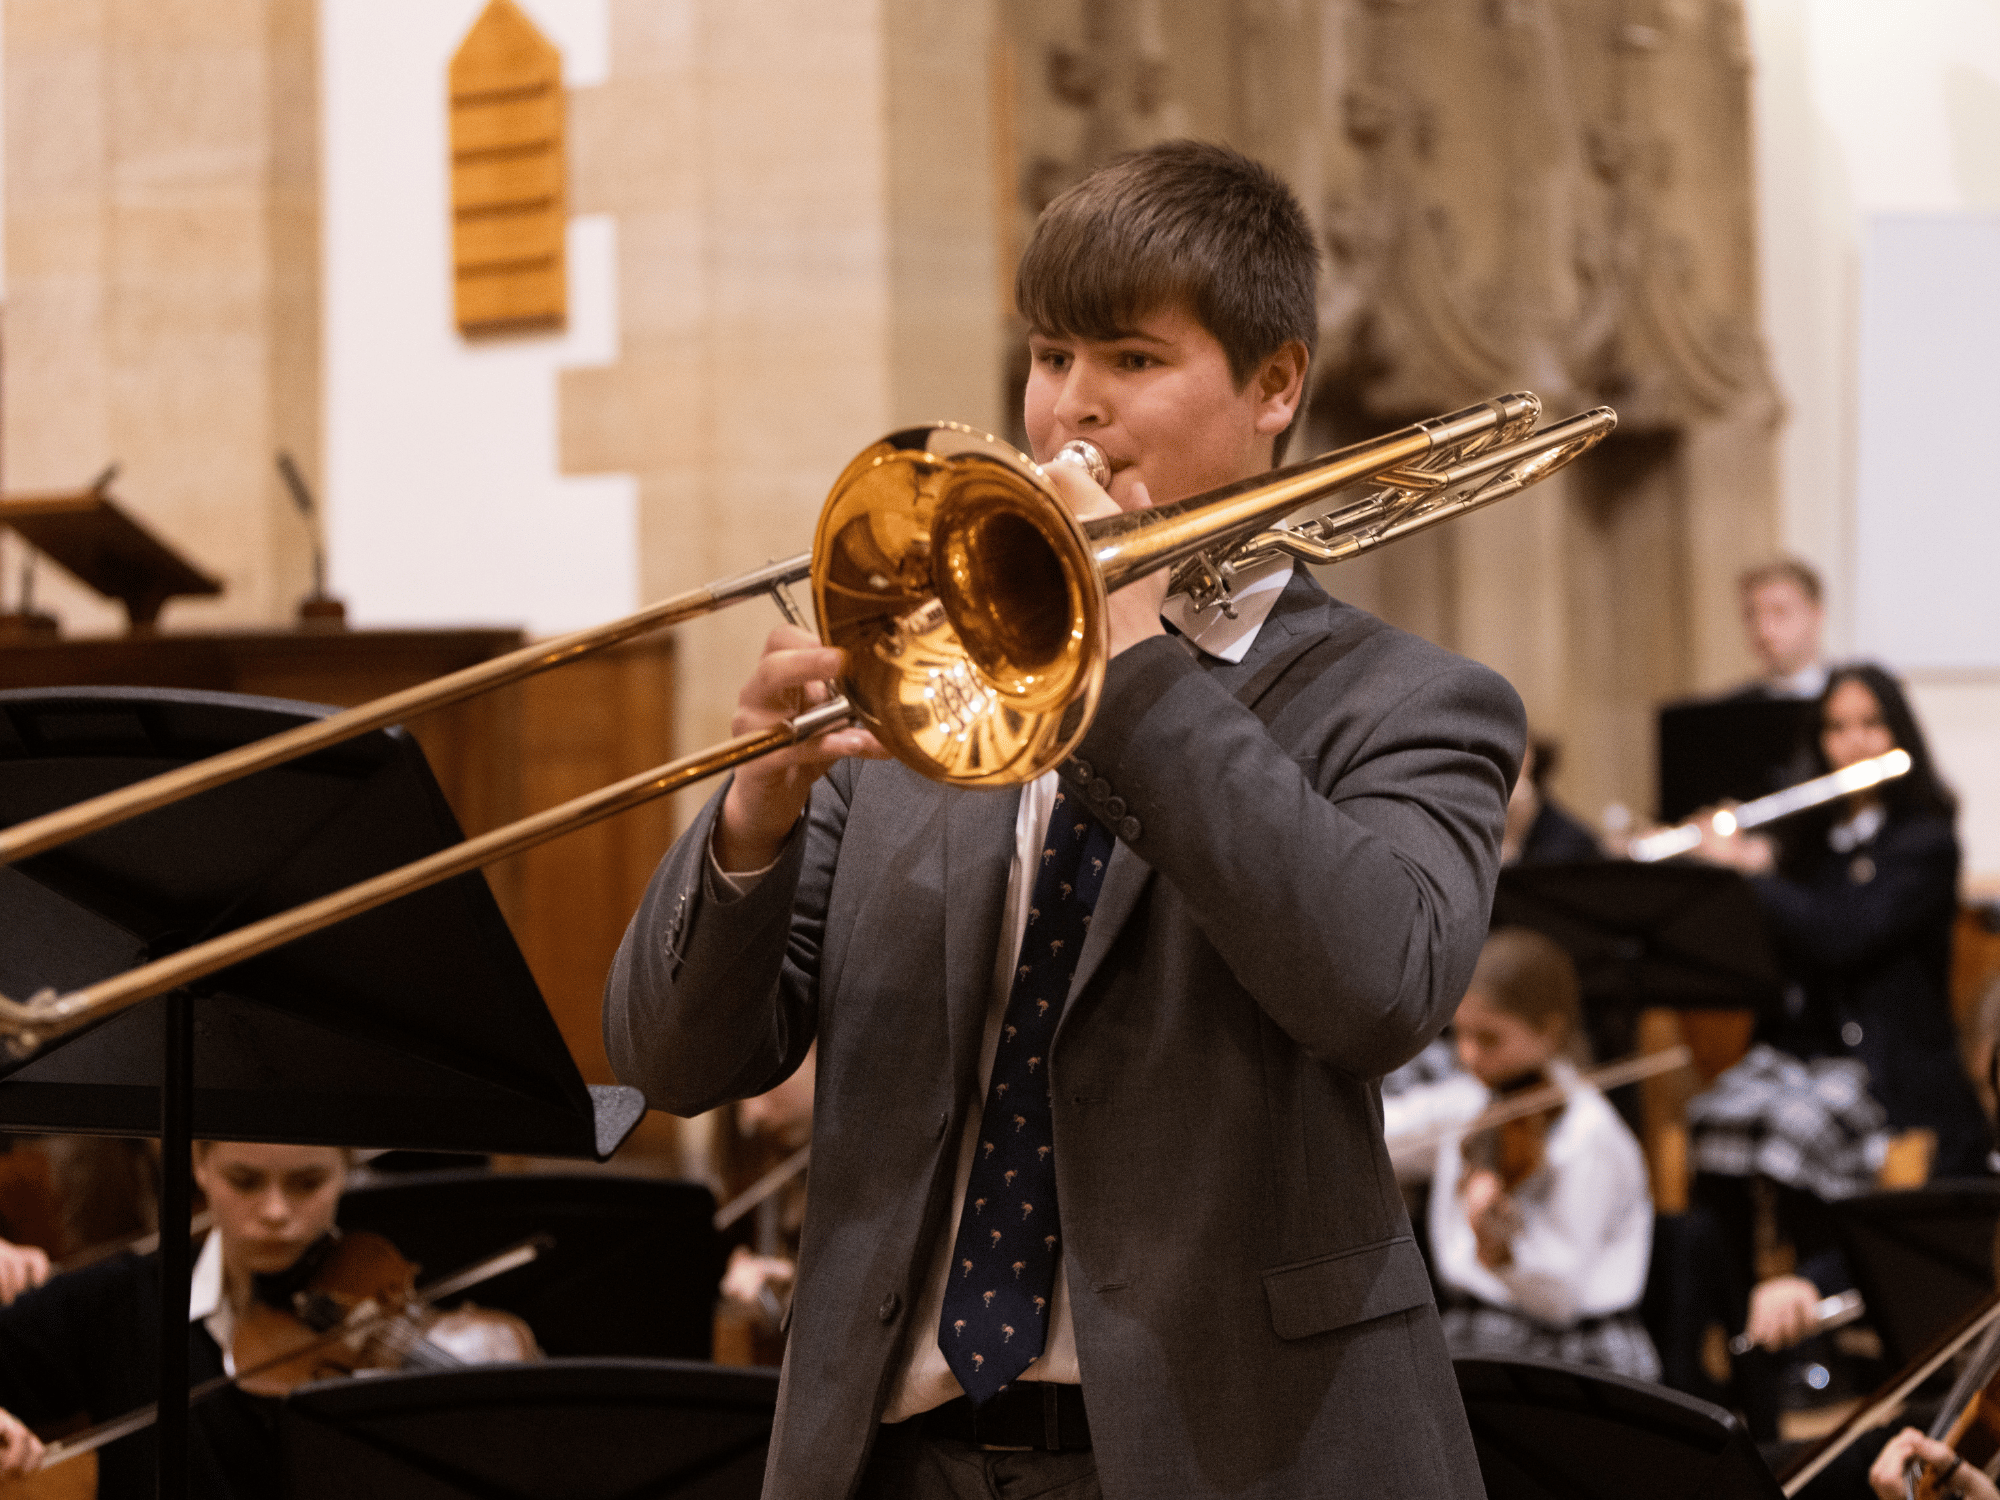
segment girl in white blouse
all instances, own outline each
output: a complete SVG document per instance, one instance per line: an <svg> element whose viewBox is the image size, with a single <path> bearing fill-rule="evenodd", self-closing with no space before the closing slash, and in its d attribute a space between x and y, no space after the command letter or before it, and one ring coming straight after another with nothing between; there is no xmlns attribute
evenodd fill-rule
<svg viewBox="0 0 2000 1500"><path fill-rule="evenodd" d="M1444 1332L1454 1357L1534 1355L1589 1365L1644 1379L1658 1379L1659 1357L1637 1314L1651 1253L1652 1213L1644 1158L1635 1137L1598 1090L1580 1079L1581 1017L1577 978L1567 955L1549 939L1525 929L1502 929L1489 937L1454 1023L1459 1060L1488 1092L1480 1104L1528 1086L1555 1083L1565 1099L1535 1151L1517 1149L1532 1132L1516 1129L1497 1163L1490 1139L1449 1135L1440 1146L1432 1179L1429 1219L1435 1270L1445 1293Z"/></svg>

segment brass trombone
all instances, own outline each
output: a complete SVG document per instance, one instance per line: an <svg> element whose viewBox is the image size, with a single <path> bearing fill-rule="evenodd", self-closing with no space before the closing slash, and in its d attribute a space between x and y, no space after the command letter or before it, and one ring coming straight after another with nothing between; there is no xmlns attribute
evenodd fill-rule
<svg viewBox="0 0 2000 1500"><path fill-rule="evenodd" d="M21 1058L57 1036L411 892L467 872L830 729L860 721L913 770L950 785L993 786L1027 782L1060 762L1083 734L1096 707L1107 659L1106 594L1163 566L1197 605L1228 607L1231 578L1248 563L1277 554L1323 564L1342 560L1513 494L1574 460L1614 429L1616 414L1603 406L1536 431L1540 401L1526 393L1504 396L1187 500L1078 523L1037 464L995 438L951 422L899 431L872 445L847 466L825 503L811 552L679 595L628 616L509 654L0 831L0 863L15 862L213 787L729 604L768 593L790 614L784 586L810 577L823 641L848 653L843 694L786 721L660 766L355 885L64 995L46 988L24 1003L0 995L0 1037ZM1363 483L1371 492L1309 521L1284 525L1283 516ZM1107 477L1103 455L1092 449L1070 456Z"/></svg>

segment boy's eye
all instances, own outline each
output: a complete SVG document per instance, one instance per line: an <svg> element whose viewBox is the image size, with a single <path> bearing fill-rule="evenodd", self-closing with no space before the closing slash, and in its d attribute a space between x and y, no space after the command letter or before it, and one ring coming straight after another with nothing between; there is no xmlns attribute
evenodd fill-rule
<svg viewBox="0 0 2000 1500"><path fill-rule="evenodd" d="M1120 369L1135 371L1151 368L1156 362L1152 356L1138 351L1122 351L1117 359Z"/></svg>
<svg viewBox="0 0 2000 1500"><path fill-rule="evenodd" d="M1067 352L1059 349L1043 349L1036 354L1037 361L1052 370L1066 369L1070 358Z"/></svg>

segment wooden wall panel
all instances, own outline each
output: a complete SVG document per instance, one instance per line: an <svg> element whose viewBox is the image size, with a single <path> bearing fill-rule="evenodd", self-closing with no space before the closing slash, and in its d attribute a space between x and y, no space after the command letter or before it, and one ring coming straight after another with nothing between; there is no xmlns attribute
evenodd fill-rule
<svg viewBox="0 0 2000 1500"><path fill-rule="evenodd" d="M673 839L672 811L664 798L494 866L519 892L508 914L524 953L587 1081L612 1082L601 1038L599 1012L603 982L620 938L655 865ZM674 642L660 639L635 643L541 675L512 690L520 696L520 785L523 810L536 811L673 758Z"/></svg>

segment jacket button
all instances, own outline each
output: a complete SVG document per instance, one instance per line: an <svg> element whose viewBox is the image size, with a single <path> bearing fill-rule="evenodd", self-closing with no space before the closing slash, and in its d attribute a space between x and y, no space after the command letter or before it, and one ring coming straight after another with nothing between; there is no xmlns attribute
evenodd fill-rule
<svg viewBox="0 0 2000 1500"><path fill-rule="evenodd" d="M1125 816L1119 824L1117 830L1117 835L1128 844L1135 843L1142 833L1141 822L1135 817Z"/></svg>
<svg viewBox="0 0 2000 1500"><path fill-rule="evenodd" d="M1864 1029L1858 1021L1849 1020L1842 1025L1840 1033L1842 1041L1850 1048L1858 1047L1862 1043L1864 1035Z"/></svg>
<svg viewBox="0 0 2000 1500"><path fill-rule="evenodd" d="M878 1316L881 1322L888 1323L894 1319L900 1307L900 1296L892 1290L882 1300L878 1310Z"/></svg>
<svg viewBox="0 0 2000 1500"><path fill-rule="evenodd" d="M1073 758L1069 768L1074 778L1081 783L1089 783L1093 775L1093 769L1088 761L1081 758Z"/></svg>
<svg viewBox="0 0 2000 1500"><path fill-rule="evenodd" d="M1087 789L1087 794L1092 801L1101 802L1111 794L1111 786L1107 779L1099 777L1091 781Z"/></svg>
<svg viewBox="0 0 2000 1500"><path fill-rule="evenodd" d="M1114 796L1109 798L1104 807L1104 811L1108 819L1115 823L1125 817L1127 809L1126 804L1122 798Z"/></svg>

